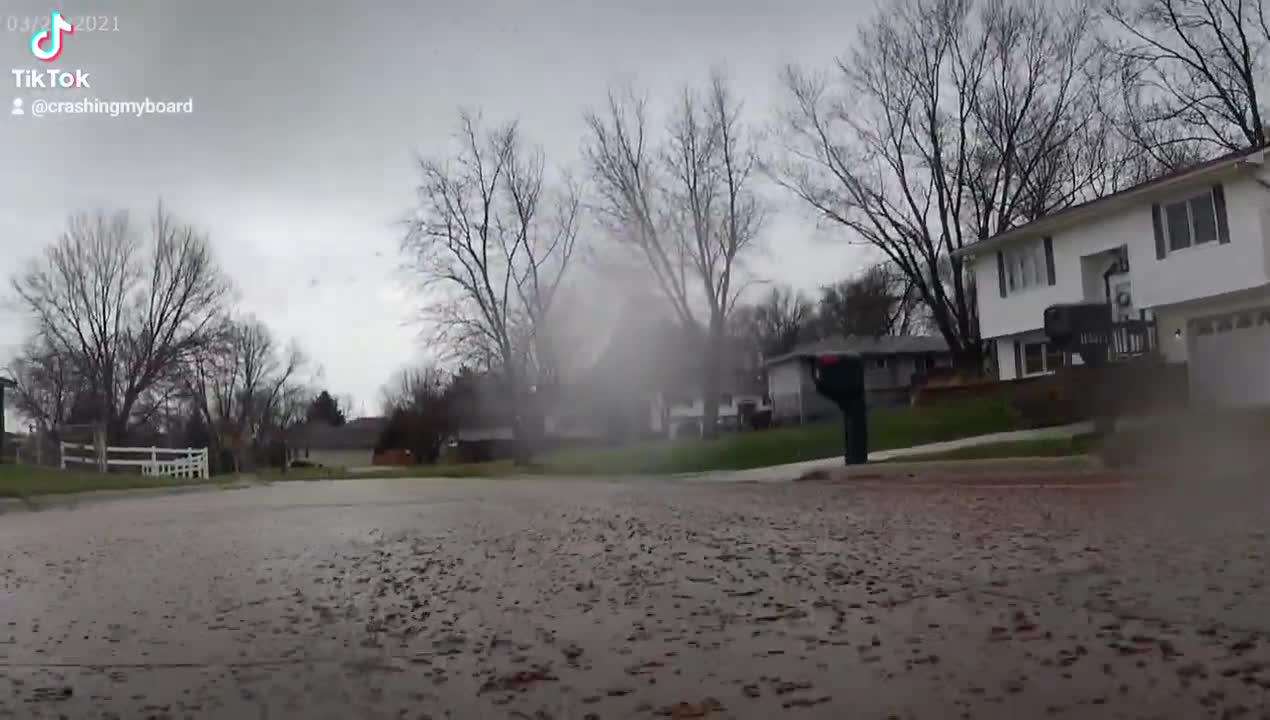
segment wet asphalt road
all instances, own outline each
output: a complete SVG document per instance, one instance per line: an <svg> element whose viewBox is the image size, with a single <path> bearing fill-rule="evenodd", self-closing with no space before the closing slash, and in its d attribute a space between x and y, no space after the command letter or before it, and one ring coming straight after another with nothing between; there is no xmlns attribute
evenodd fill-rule
<svg viewBox="0 0 1270 720"><path fill-rule="evenodd" d="M552 718L1269 717L1270 652L1263 639L1270 622L1266 573L1267 504L1261 495L1203 489L1084 488L1080 489L868 488L813 483L715 485L546 479L509 481L398 480L281 484L251 489L132 500L0 518L0 717L457 718Z"/></svg>

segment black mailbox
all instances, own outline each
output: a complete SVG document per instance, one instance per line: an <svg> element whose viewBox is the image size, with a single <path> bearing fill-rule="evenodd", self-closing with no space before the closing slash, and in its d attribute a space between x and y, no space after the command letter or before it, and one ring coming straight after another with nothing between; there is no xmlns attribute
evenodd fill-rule
<svg viewBox="0 0 1270 720"><path fill-rule="evenodd" d="M812 360L812 375L818 392L835 403L843 412L844 436L844 458L846 465L867 463L868 449L867 416L864 364L862 357L858 353L823 354Z"/></svg>
<svg viewBox="0 0 1270 720"><path fill-rule="evenodd" d="M1084 356L1092 351L1101 350L1103 355L1111 332L1111 315L1109 306L1105 303L1097 302L1059 304L1051 306L1044 311L1043 318L1044 330L1049 340L1055 347L1068 352L1078 352Z"/></svg>

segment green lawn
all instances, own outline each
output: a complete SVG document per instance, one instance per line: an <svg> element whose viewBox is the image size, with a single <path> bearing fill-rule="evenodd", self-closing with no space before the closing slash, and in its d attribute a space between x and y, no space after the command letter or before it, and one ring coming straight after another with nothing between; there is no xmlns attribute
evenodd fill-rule
<svg viewBox="0 0 1270 720"><path fill-rule="evenodd" d="M1003 458L1060 457L1091 454L1098 452L1102 447L1094 434L1084 434L1069 438L1054 438L995 443L935 453L907 456L887 460L882 462L898 462L997 459Z"/></svg>
<svg viewBox="0 0 1270 720"><path fill-rule="evenodd" d="M151 477L134 474L103 474L80 470L64 470L37 466L0 464L0 497L24 497L85 492L89 491L140 488L167 487L183 485L213 484L227 480L214 478L210 480Z"/></svg>
<svg viewBox="0 0 1270 720"><path fill-rule="evenodd" d="M491 477L523 473L571 475L600 474L669 474L752 468L826 458L843 453L842 425L834 422L739 433L727 433L713 440L658 441L615 447L561 449L542 453L531 468L516 468L508 461L464 464L452 463L400 467L373 472L352 472L336 468L292 468L284 474L277 470L258 473L259 478L273 481L394 477ZM870 450L885 450L1024 428L1004 396L967 399L927 408L899 407L878 409L870 414Z"/></svg>
<svg viewBox="0 0 1270 720"><path fill-rule="evenodd" d="M710 441L657 442L619 448L563 450L545 454L539 460L541 473L674 473L753 468L832 457L843 452L842 425L834 422L761 431L727 434ZM882 408L870 413L870 450L883 450L1019 429L1023 427L1004 396L969 399L937 406Z"/></svg>
<svg viewBox="0 0 1270 720"><path fill-rule="evenodd" d="M759 431L725 434L713 440L658 441L618 447L562 449L541 454L532 468L516 468L506 461L471 464L445 464L412 466L371 473L353 473L335 468L304 468L288 470L285 475L275 470L259 477L271 480L300 480L346 478L447 476L452 477L503 476L520 472L543 474L669 474L752 468L833 457L843 452L842 428L839 421ZM870 450L885 450L1024 428L1004 396L967 399L927 408L899 407L878 409L870 414Z"/></svg>
<svg viewBox="0 0 1270 720"><path fill-rule="evenodd" d="M712 440L661 441L622 447L559 450L542 454L533 468L516 468L508 461L473 464L440 464L393 468L380 472L351 473L337 468L302 468L262 471L255 476L261 480L310 480L344 478L404 477L480 477L503 476L525 472L545 474L664 474L752 468L833 457L842 453L843 441L840 423L829 423L727 434ZM882 408L870 413L870 450L886 450L1023 428L1004 396L968 399L936 406ZM225 476L208 481L145 477L140 475L92 473L26 466L0 466L0 496L19 497L100 490L233 482L238 477ZM1061 447L1062 442L1040 441L1025 443L1005 443L940 455L940 459L1073 454L1077 449Z"/></svg>
<svg viewBox="0 0 1270 720"><path fill-rule="evenodd" d="M548 475L654 475L717 470L739 470L836 456L842 454L842 424L834 422L740 433L727 433L710 441L658 441L619 447L577 448L546 452L536 458L536 465L519 470L509 461L411 466L379 472L353 472L325 467L304 467L283 472L271 471L261 477L271 480L318 480L339 477L484 477L509 475L525 472ZM1023 428L1004 395L963 400L924 408L882 408L872 411L869 418L869 450L887 450Z"/></svg>

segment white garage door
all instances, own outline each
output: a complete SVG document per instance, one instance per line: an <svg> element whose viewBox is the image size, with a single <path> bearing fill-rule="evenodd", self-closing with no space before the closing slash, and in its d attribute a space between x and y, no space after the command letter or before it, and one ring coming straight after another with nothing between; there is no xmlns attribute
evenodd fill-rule
<svg viewBox="0 0 1270 720"><path fill-rule="evenodd" d="M1270 405L1270 308L1257 308L1191 320L1188 335L1190 339L1189 358L1190 395L1192 402L1230 407L1261 405Z"/></svg>

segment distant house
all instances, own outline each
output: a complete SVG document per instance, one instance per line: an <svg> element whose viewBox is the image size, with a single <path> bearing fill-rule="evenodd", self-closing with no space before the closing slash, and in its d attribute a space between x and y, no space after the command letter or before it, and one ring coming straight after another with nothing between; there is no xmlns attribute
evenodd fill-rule
<svg viewBox="0 0 1270 720"><path fill-rule="evenodd" d="M659 403L661 394L687 387L688 378L683 363L687 333L664 313L653 310L660 301L654 296L639 299L630 298L596 310L609 315L595 320L596 331L583 339L569 358L570 366L561 376L561 385L547 427L555 435L573 442L619 442L636 441L664 435L663 411Z"/></svg>
<svg viewBox="0 0 1270 720"><path fill-rule="evenodd" d="M502 378L494 373L469 369L462 371L451 389L454 429L446 440L441 454L450 461L477 462L513 457L515 447L511 408Z"/></svg>
<svg viewBox="0 0 1270 720"><path fill-rule="evenodd" d="M542 442L550 446L619 443L700 433L705 408L700 393L704 376L701 332L677 321L654 292L597 308L589 330L572 343L558 370L559 381L550 388L539 388L538 400L542 423ZM724 429L744 427L753 418L769 411L760 359L748 342L729 338L723 351L722 368L717 371L720 381L719 426ZM458 430L447 444L447 455L464 457L495 457L508 453L512 433L506 415L503 389L484 373L473 381L478 411L458 422Z"/></svg>
<svg viewBox="0 0 1270 720"><path fill-rule="evenodd" d="M941 336L851 336L831 338L798 346L792 352L771 358L764 363L774 422L781 424L811 421L834 416L839 410L816 391L811 372L811 361L817 356L853 352L863 355L865 363L865 383L871 405L903 403L907 401L915 379L920 379L934 369L953 366L947 344Z"/></svg>
<svg viewBox="0 0 1270 720"><path fill-rule="evenodd" d="M448 439L441 453L447 462L484 462L515 457L515 438L511 425L503 424L493 427L460 429Z"/></svg>
<svg viewBox="0 0 1270 720"><path fill-rule="evenodd" d="M678 323L668 312L657 312L660 301L655 297L628 299L603 326L607 333L593 339L592 354L579 362L579 367L567 374L555 418L548 418L548 431L565 441L623 441L700 434L704 412L701 388L704 375L701 332ZM720 382L719 426L724 429L743 427L750 417L767 409L759 358L744 341L727 339L722 356L722 367L717 370Z"/></svg>
<svg viewBox="0 0 1270 720"><path fill-rule="evenodd" d="M751 343L739 338L726 338L719 367L718 428L722 430L738 430L753 426L753 420L771 410L760 357ZM704 374L702 367L704 357L699 338L684 339L680 347L688 350L679 357L681 363L677 382L656 393L652 403L652 423L655 434L673 438L702 433L704 418L704 400L701 390Z"/></svg>
<svg viewBox="0 0 1270 720"><path fill-rule="evenodd" d="M0 458L6 457L14 451L10 447L11 443L7 437L4 426L5 406L5 389L16 387L17 383L13 380L6 377L0 376Z"/></svg>
<svg viewBox="0 0 1270 720"><path fill-rule="evenodd" d="M296 430L291 441L292 459L327 467L355 468L374 465L374 454L389 419L385 417L365 417L349 421L339 427L317 422L307 423Z"/></svg>
<svg viewBox="0 0 1270 720"><path fill-rule="evenodd" d="M699 392L690 396L681 396L667 400L660 395L654 400L653 430L670 438L701 434L704 420L704 400ZM735 386L728 386L719 396L717 416L717 425L720 430L737 430L750 427L750 419L772 409L765 396L760 390L737 390Z"/></svg>

